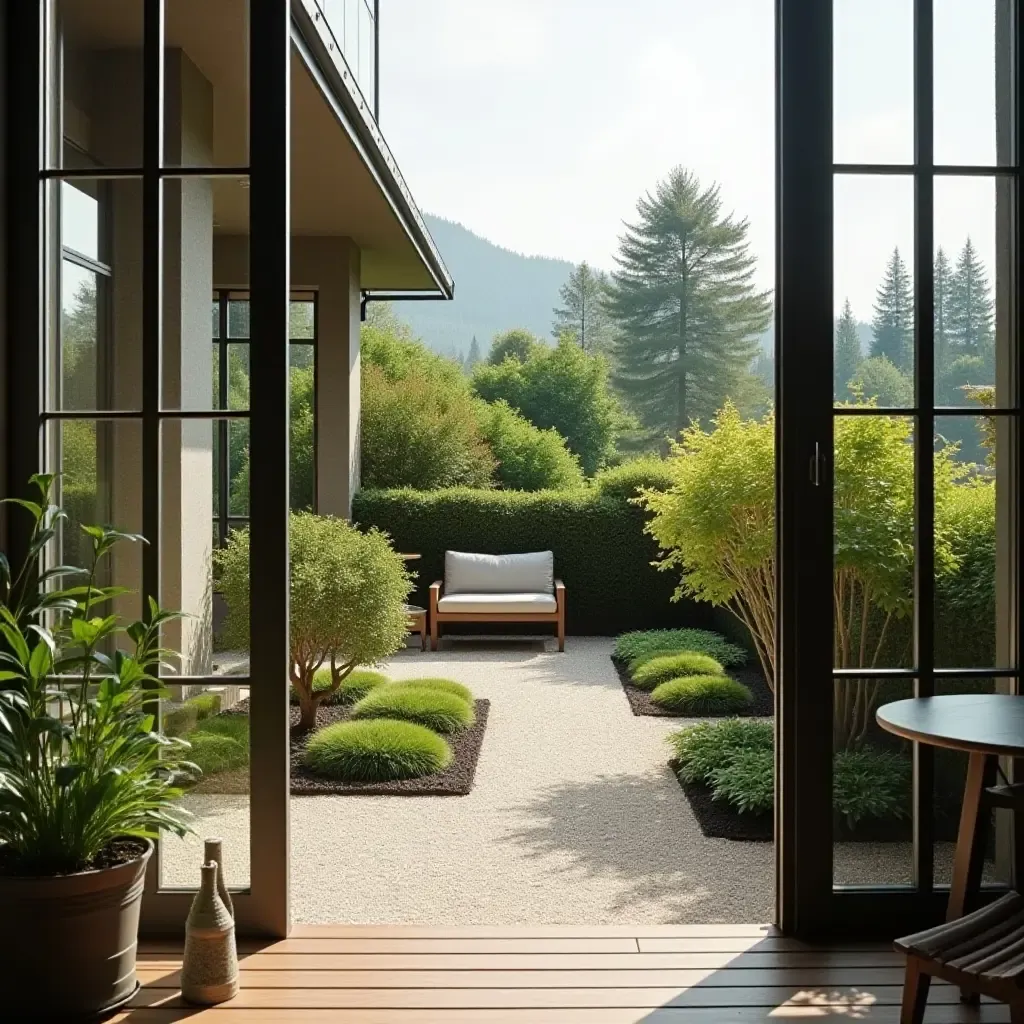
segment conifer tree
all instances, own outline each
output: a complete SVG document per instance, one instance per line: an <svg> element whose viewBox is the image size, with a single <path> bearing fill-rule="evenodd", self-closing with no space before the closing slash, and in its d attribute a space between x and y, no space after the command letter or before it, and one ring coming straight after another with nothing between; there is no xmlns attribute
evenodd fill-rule
<svg viewBox="0 0 1024 1024"><path fill-rule="evenodd" d="M984 366L994 372L994 339L993 334L994 306L984 266L969 236L958 258L951 278L949 301L947 307L951 354L956 358L967 356L980 358Z"/></svg>
<svg viewBox="0 0 1024 1024"><path fill-rule="evenodd" d="M471 374L474 368L480 363L482 358L478 341L475 334L472 339L468 354L464 362L464 369L467 374Z"/></svg>
<svg viewBox="0 0 1024 1024"><path fill-rule="evenodd" d="M748 221L722 215L720 191L716 184L703 190L695 175L679 166L637 203L637 218L620 239L617 266L609 289L608 308L619 333L614 344L615 384L651 434L677 434L694 419L713 417L745 374L757 349L757 338L771 324L771 297L752 285L756 258L749 252Z"/></svg>
<svg viewBox="0 0 1024 1024"><path fill-rule="evenodd" d="M952 282L952 272L948 257L941 246L937 250L934 262L934 340L935 362L937 374L943 374L951 360L949 320L950 291Z"/></svg>
<svg viewBox="0 0 1024 1024"><path fill-rule="evenodd" d="M857 326L848 297L836 326L834 345L834 396L837 400L849 397L848 385L855 375L863 357L857 330Z"/></svg>
<svg viewBox="0 0 1024 1024"><path fill-rule="evenodd" d="M872 326L874 335L871 350L871 357L884 356L898 369L907 374L913 374L914 358L914 310L911 278L897 246L890 258L883 281L877 292Z"/></svg>
<svg viewBox="0 0 1024 1024"><path fill-rule="evenodd" d="M552 329L553 336L558 339L568 332L583 351L593 353L601 351L607 347L609 331L609 320L604 300L607 289L607 276L601 271L595 271L584 260L571 274L560 290L560 298L563 305L555 308Z"/></svg>

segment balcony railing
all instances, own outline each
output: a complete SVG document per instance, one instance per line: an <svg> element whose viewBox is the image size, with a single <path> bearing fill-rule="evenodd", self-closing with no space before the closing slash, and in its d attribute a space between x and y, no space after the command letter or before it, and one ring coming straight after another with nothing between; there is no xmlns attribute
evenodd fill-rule
<svg viewBox="0 0 1024 1024"><path fill-rule="evenodd" d="M373 0L314 0L320 10L338 49L344 58L367 104L368 109L375 114L377 109L376 80L377 42Z"/></svg>

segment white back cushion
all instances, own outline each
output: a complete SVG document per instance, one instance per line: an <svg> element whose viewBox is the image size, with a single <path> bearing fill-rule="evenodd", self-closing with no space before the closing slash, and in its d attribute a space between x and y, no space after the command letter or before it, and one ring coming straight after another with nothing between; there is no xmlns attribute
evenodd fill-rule
<svg viewBox="0 0 1024 1024"><path fill-rule="evenodd" d="M549 593L553 592L553 552L547 551L517 554L495 555L445 551L445 594L483 593Z"/></svg>

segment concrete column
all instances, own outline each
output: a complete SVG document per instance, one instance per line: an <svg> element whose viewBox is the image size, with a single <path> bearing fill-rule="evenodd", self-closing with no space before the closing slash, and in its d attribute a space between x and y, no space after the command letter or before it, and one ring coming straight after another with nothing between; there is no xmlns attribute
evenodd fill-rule
<svg viewBox="0 0 1024 1024"><path fill-rule="evenodd" d="M360 482L360 251L350 239L332 239L329 250L323 253L320 261L316 382L316 501L319 514L350 518L353 498ZM297 247L314 240L296 240Z"/></svg>

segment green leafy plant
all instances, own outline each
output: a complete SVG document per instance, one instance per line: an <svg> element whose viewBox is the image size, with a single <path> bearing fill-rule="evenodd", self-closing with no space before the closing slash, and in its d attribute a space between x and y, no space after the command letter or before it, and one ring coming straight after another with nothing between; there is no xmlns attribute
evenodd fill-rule
<svg viewBox="0 0 1024 1024"><path fill-rule="evenodd" d="M725 673L722 664L708 655L692 651L682 651L677 653L643 657L631 664L631 676L633 684L642 689L651 690L661 683L682 677L703 675L721 676Z"/></svg>
<svg viewBox="0 0 1024 1024"><path fill-rule="evenodd" d="M88 868L111 843L126 838L150 839L164 829L181 835L188 831L187 815L178 804L180 775L189 769L186 741L159 734L149 703L162 694L155 673L168 654L159 645L160 628L174 617L149 599L146 617L125 627L105 606L126 590L97 584L100 566L118 543L143 543L143 538L104 527L83 527L91 545L91 563L86 570L60 565L40 572L39 557L52 548L67 517L50 499L54 476L37 475L30 478L39 500L5 499L33 518L25 563L15 571L0 554L0 842L10 870L26 874L68 873ZM127 641L133 647L129 653L116 645Z"/></svg>
<svg viewBox="0 0 1024 1024"><path fill-rule="evenodd" d="M758 749L743 749L737 751L722 765L712 770L708 778L714 800L725 800L742 813L765 813L772 810L774 798L774 758L772 750Z"/></svg>
<svg viewBox="0 0 1024 1024"><path fill-rule="evenodd" d="M742 648L728 641L718 633L700 629L684 628L636 631L624 633L616 638L612 656L632 666L640 659L646 656L686 650L708 655L725 667L738 667L746 664L747 654Z"/></svg>
<svg viewBox="0 0 1024 1024"><path fill-rule="evenodd" d="M774 747L773 723L763 720L734 718L716 722L704 722L684 728L668 736L667 740L674 753L677 773L683 781L708 783L712 771L728 762L737 752L748 750L772 751Z"/></svg>
<svg viewBox="0 0 1024 1024"><path fill-rule="evenodd" d="M674 479L670 466L666 460L654 455L648 455L627 461L617 466L600 471L594 478L594 486L597 491L605 496L621 500L629 500L637 497L642 488L665 491L673 485Z"/></svg>
<svg viewBox="0 0 1024 1024"><path fill-rule="evenodd" d="M704 675L695 675L671 679L658 685L651 693L651 700L660 707L682 715L731 714L744 710L752 704L752 694L746 686L726 676Z"/></svg>
<svg viewBox="0 0 1024 1024"><path fill-rule="evenodd" d="M912 767L909 759L889 751L866 747L859 750L843 750L835 754L833 772L833 804L835 812L843 818L851 829L864 819L907 819L910 813L909 806Z"/></svg>
<svg viewBox="0 0 1024 1024"><path fill-rule="evenodd" d="M322 704L329 706L352 704L377 687L389 683L388 677L382 673L363 669L355 669L344 679L336 690L332 690L333 682L330 668L321 668L314 674L313 691L325 694ZM298 693L293 684L290 688L290 703L299 704Z"/></svg>
<svg viewBox="0 0 1024 1024"><path fill-rule="evenodd" d="M306 513L292 513L290 525L290 619L291 683L299 699L301 730L314 728L318 706L335 695L357 666L377 663L403 647L407 633L405 602L412 585L404 560L391 548L386 535L375 529L361 531L343 520ZM226 547L215 555L228 612L223 633L232 646L247 647L249 622L249 530L234 530ZM331 686L318 689L315 684L316 673L326 666L331 671Z"/></svg>
<svg viewBox="0 0 1024 1024"><path fill-rule="evenodd" d="M405 686L389 686L380 688L360 700L352 709L352 719L385 718L415 722L441 733L451 733L471 726L475 720L474 708L461 696L435 689L428 689Z"/></svg>
<svg viewBox="0 0 1024 1024"><path fill-rule="evenodd" d="M370 719L331 725L314 734L307 743L303 761L311 771L329 778L350 782L378 782L420 777L444 770L451 762L453 755L450 747L444 739L428 728L411 722L385 719Z"/></svg>
<svg viewBox="0 0 1024 1024"><path fill-rule="evenodd" d="M413 678L394 681L390 686L391 689L400 688L411 688L441 691L456 695L471 705L474 699L472 692L467 686L456 681L442 678Z"/></svg>

